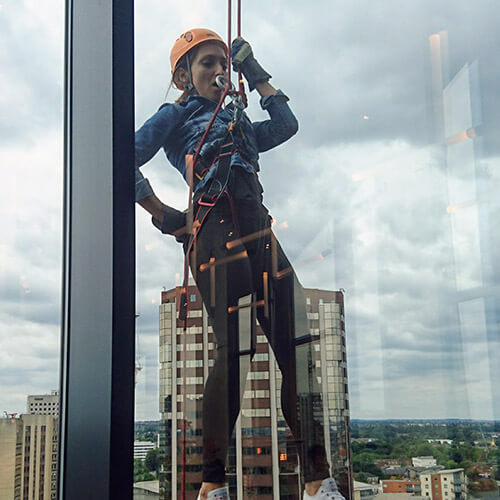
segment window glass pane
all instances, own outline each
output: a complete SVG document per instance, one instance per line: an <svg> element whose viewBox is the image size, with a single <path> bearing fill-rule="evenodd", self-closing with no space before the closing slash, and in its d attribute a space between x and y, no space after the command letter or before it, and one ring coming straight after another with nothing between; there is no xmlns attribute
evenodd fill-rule
<svg viewBox="0 0 500 500"><path fill-rule="evenodd" d="M64 6L60 1L41 2L0 2L0 71L2 83L0 102L0 161L2 168L2 181L0 201L0 410L0 498L57 498L59 394L59 378L62 226L63 80Z"/></svg>
<svg viewBox="0 0 500 500"><path fill-rule="evenodd" d="M257 315L262 311L251 364L244 349L238 358L239 368L219 386L221 399L209 399L222 426L234 415L234 431L227 445L226 477L232 497L299 498L304 487L290 412L282 408L281 389L293 372L293 415L307 415L294 429L296 435L318 438L343 493L371 496L383 479L383 492L431 495L453 485L455 498L465 498L466 489L495 491L499 409L498 320L498 214L497 135L498 131L496 55L500 40L492 21L499 8L490 2L424 2L401 8L393 2L366 2L332 7L331 2L316 1L313 6L302 2L245 3L242 27L258 61L273 75L270 83L284 92L299 123L299 132L281 145L261 146L258 178L264 189L264 205L272 215L275 240L269 237L270 254L278 240L291 265L274 268L271 256L268 279L278 281L294 270L302 286L271 286L270 296L249 298ZM228 262L206 250L206 241L215 242L219 230L207 223L200 234L212 233L197 248L195 272L187 291L188 313L186 331L178 317L184 276L183 253L178 242L153 228L150 215L137 207L138 364L136 419L153 421L151 439L159 439L159 472L135 479L153 478L161 499L181 494L184 482L187 495L195 499L202 479L207 430L203 428L207 380L217 366L217 337L222 327L212 322L221 292L232 298L231 286L242 287L245 272L235 271L236 252ZM136 6L136 125L138 130L164 102L172 103L182 94L170 83L169 53L177 37L190 28L210 27L226 38L226 11L218 2L187 2L179 5ZM171 113L172 105L162 108L159 124L168 158L161 151L141 167L159 199L180 211L188 207L189 187L172 165L184 170L184 153L194 153L207 124L203 100L214 89L215 75L206 73L210 91L203 88L203 73L197 73L194 56L177 81L197 85L201 96L187 98L177 110L198 99L199 105L185 114ZM265 304L276 304L288 292L288 311L294 314L288 357L271 350L266 335L279 330L277 325L266 330ZM269 119L269 109L247 85L249 104L245 111L253 122ZM224 244L233 239L232 210L218 204L219 229L227 227ZM243 326L248 303L228 301L227 318L237 317ZM234 390L231 402L241 399L240 414L223 400L224 390ZM220 150L208 135L208 168ZM243 183L227 185L236 198ZM239 326L238 341L252 336ZM245 147L240 168L251 155ZM478 463L475 473L467 464Z"/></svg>

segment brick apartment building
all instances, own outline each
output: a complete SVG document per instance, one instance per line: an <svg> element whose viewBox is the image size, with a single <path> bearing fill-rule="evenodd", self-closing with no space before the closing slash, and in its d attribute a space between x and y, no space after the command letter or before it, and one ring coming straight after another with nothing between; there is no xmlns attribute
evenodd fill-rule
<svg viewBox="0 0 500 500"><path fill-rule="evenodd" d="M182 370L182 324L177 318L177 306L181 291L180 287L162 293L162 302L160 306L160 449L162 465L160 476L160 499L179 498L182 469L182 425L186 425L186 453L185 457L186 499L196 499L201 478L202 448L201 412L204 385L216 356L215 337L197 288L191 285L188 290L189 312L186 337L185 398L185 419L183 419ZM258 327L256 349L247 378L242 407L236 426L228 456L227 474L231 493L235 498L257 496L263 500L297 498L301 495L295 445L282 415L280 402L281 374L266 338ZM319 335L319 340L311 344L309 356L321 375L324 405L318 404L317 408L324 423L325 447L330 458L333 471L346 498L352 498L352 471L350 465L349 407L345 341L343 296L341 292L312 289L305 289L310 331L314 335Z"/></svg>

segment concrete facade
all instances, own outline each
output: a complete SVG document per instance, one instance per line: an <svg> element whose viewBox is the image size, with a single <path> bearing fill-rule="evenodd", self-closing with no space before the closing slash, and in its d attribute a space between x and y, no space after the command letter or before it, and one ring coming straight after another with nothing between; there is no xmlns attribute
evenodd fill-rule
<svg viewBox="0 0 500 500"><path fill-rule="evenodd" d="M0 419L0 498L19 500L57 500L58 446L58 418L52 415L22 415L18 418L8 418Z"/></svg>
<svg viewBox="0 0 500 500"><path fill-rule="evenodd" d="M0 418L0 499L9 499L20 498L21 484L20 476L21 472L22 448L22 421L17 418Z"/></svg>
<svg viewBox="0 0 500 500"><path fill-rule="evenodd" d="M29 395L27 398L27 414L35 415L48 415L59 416L59 396L58 391L52 391L51 394L35 395Z"/></svg>

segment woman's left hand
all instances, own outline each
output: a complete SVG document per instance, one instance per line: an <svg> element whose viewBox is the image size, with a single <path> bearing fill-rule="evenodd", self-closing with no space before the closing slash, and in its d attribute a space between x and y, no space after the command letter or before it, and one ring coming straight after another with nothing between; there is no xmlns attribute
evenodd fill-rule
<svg viewBox="0 0 500 500"><path fill-rule="evenodd" d="M271 75L265 71L255 58L251 47L249 43L241 37L237 37L231 44L231 58L233 65L233 69L236 71L240 70L248 81L250 92L254 89L258 83L268 82L271 77Z"/></svg>

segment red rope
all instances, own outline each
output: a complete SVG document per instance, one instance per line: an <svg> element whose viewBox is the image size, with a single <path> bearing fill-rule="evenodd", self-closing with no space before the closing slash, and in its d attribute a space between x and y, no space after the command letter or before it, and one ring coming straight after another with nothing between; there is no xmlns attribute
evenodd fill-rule
<svg viewBox="0 0 500 500"><path fill-rule="evenodd" d="M241 0L238 0L237 7L238 5L237 18L237 36L241 36Z"/></svg>
<svg viewBox="0 0 500 500"><path fill-rule="evenodd" d="M238 90L245 102L246 104L246 99L243 79L242 76L241 69L239 69L238 72ZM238 5L237 3L238 8L237 13L237 36L241 38L241 0L238 0Z"/></svg>
<svg viewBox="0 0 500 500"><path fill-rule="evenodd" d="M227 40L228 38L227 45L227 59L228 77L227 86L231 86L231 35L232 13L232 0L228 0L228 25Z"/></svg>

